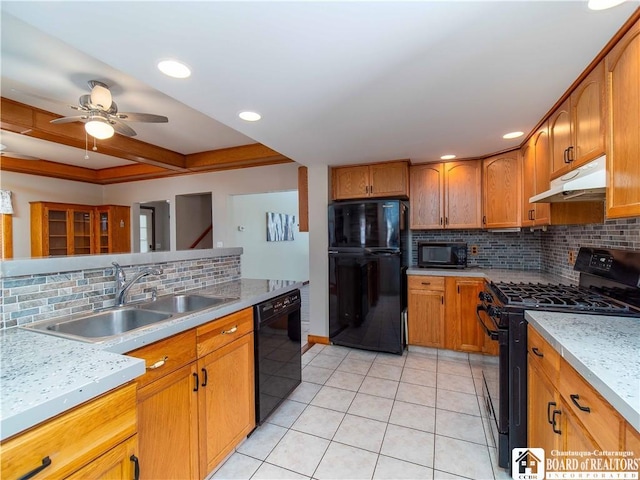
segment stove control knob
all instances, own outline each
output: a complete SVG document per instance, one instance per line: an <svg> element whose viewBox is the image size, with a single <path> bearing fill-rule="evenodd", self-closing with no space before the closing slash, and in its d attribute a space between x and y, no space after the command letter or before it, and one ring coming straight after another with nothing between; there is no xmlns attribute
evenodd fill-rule
<svg viewBox="0 0 640 480"><path fill-rule="evenodd" d="M497 307L493 306L489 306L487 310L488 315L491 317L496 318L500 317L501 313L501 309Z"/></svg>
<svg viewBox="0 0 640 480"><path fill-rule="evenodd" d="M480 292L479 295L479 299L483 302L489 303L493 303L493 297L490 293L486 292Z"/></svg>

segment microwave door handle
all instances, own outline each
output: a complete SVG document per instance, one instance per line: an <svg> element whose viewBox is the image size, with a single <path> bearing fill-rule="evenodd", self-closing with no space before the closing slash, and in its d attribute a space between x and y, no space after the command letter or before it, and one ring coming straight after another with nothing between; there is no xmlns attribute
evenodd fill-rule
<svg viewBox="0 0 640 480"><path fill-rule="evenodd" d="M478 305L476 311L477 317L482 327L491 340L498 340L499 336L498 331L491 330L487 327L480 314L481 311L488 313L487 310L484 305Z"/></svg>

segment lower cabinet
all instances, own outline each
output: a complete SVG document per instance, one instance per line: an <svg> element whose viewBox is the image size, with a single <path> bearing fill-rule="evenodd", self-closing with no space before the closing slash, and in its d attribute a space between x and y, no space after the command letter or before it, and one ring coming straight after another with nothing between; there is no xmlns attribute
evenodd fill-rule
<svg viewBox="0 0 640 480"><path fill-rule="evenodd" d="M72 409L2 442L1 478L11 479L20 478L46 479L51 478L88 478L132 480L135 476L138 465L136 407L136 385L130 383Z"/></svg>
<svg viewBox="0 0 640 480"><path fill-rule="evenodd" d="M129 353L129 355L145 359L148 373L138 379L138 430L140 457L140 479L183 479L204 479L255 426L253 315L251 307Z"/></svg>
<svg viewBox="0 0 640 480"><path fill-rule="evenodd" d="M478 294L484 289L484 279L471 277L448 277L409 275L408 280L408 344L413 345L448 349L465 352L497 354L497 347L488 342L476 315L476 309L478 302Z"/></svg>

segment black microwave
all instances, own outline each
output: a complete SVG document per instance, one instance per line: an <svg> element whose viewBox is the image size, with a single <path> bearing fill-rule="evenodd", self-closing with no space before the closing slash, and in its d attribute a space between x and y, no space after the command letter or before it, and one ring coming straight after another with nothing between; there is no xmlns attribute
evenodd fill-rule
<svg viewBox="0 0 640 480"><path fill-rule="evenodd" d="M418 267L425 268L466 268L467 264L467 244L458 242L451 243L418 242Z"/></svg>

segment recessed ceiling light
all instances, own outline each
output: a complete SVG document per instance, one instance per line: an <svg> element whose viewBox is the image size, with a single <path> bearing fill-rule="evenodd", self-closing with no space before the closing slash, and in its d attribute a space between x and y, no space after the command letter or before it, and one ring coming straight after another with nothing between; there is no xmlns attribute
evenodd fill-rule
<svg viewBox="0 0 640 480"><path fill-rule="evenodd" d="M163 73L168 76L175 78L181 78L179 79L188 78L191 74L191 70L184 64L180 62L173 60L163 60L158 63L158 69Z"/></svg>
<svg viewBox="0 0 640 480"><path fill-rule="evenodd" d="M592 10L603 10L607 9L612 8L621 4L626 0L588 0L588 8Z"/></svg>
<svg viewBox="0 0 640 480"><path fill-rule="evenodd" d="M514 131L516 132L511 132L504 135L503 134L503 139L512 139L517 138L523 135L524 133L521 131Z"/></svg>
<svg viewBox="0 0 640 480"><path fill-rule="evenodd" d="M253 122L257 121L261 119L261 115L259 113L251 111L243 111L238 114L240 118L246 121Z"/></svg>
<svg viewBox="0 0 640 480"><path fill-rule="evenodd" d="M440 159L445 160L450 160L456 158L456 155L451 154L447 154L440 157Z"/></svg>

